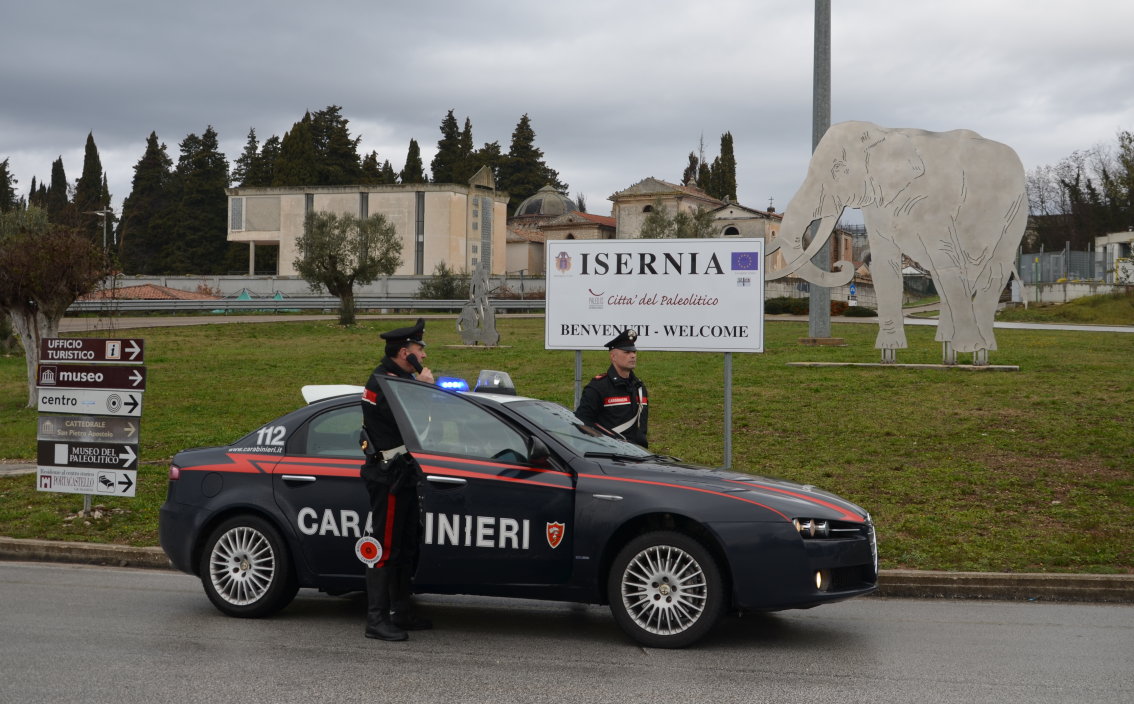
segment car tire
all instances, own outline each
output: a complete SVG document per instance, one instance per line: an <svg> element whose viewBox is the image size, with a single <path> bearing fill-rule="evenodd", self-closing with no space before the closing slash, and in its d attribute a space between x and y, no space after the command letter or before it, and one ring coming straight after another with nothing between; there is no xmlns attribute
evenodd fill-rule
<svg viewBox="0 0 1134 704"><path fill-rule="evenodd" d="M712 556L699 542L684 534L668 531L641 534L623 547L614 560L608 578L608 594L611 610L616 622L630 637L645 646L659 648L680 648L688 646L706 635L719 619L724 607L724 586L720 570Z"/></svg>
<svg viewBox="0 0 1134 704"><path fill-rule="evenodd" d="M216 608L226 615L244 618L258 618L276 613L290 603L298 590L297 583L285 543L274 526L263 518L252 515L243 515L227 519L213 530L204 546L200 560L199 573L206 593Z"/></svg>

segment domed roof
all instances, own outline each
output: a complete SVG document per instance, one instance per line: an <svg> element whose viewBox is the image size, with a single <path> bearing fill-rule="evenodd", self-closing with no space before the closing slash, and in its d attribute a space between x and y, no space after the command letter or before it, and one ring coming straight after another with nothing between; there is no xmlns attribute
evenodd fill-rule
<svg viewBox="0 0 1134 704"><path fill-rule="evenodd" d="M534 216L554 217L579 210L576 203L566 195L558 191L552 185L547 185L531 196L520 203L515 212L515 217Z"/></svg>

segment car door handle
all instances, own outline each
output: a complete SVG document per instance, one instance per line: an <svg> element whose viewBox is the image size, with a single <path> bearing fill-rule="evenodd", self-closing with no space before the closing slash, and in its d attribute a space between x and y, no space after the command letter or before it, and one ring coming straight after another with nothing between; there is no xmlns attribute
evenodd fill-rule
<svg viewBox="0 0 1134 704"><path fill-rule="evenodd" d="M463 486L467 484L466 480L462 478L437 475L427 475L426 480L432 483L443 484L458 486Z"/></svg>
<svg viewBox="0 0 1134 704"><path fill-rule="evenodd" d="M309 475L299 475L285 474L281 476L284 482L315 482L317 477Z"/></svg>

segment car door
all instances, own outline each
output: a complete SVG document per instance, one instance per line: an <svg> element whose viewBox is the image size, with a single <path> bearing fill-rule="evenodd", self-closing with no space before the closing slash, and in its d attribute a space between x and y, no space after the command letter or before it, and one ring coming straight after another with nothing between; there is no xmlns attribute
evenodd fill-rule
<svg viewBox="0 0 1134 704"><path fill-rule="evenodd" d="M561 584L569 579L573 561L574 476L553 459L536 463L529 461L532 436L515 424L461 395L424 384L392 378L379 379L392 405L407 448L421 469L422 548L415 581L418 586L437 585L449 586Z"/></svg>
<svg viewBox="0 0 1134 704"><path fill-rule="evenodd" d="M287 439L285 453L273 470L276 502L296 531L300 556L313 574L319 576L321 585L332 585L361 576L363 566L354 553L356 541L365 532L369 518L369 498L358 472L365 458L357 442L362 421L361 408L356 397L348 401L319 410L291 431Z"/></svg>

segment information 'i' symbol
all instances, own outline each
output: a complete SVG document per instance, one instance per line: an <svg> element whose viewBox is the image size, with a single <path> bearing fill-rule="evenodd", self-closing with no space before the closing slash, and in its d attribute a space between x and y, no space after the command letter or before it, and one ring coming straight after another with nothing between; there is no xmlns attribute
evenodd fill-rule
<svg viewBox="0 0 1134 704"><path fill-rule="evenodd" d="M122 399L118 394L110 394L107 398L106 403L108 410L112 413L117 413L121 409L123 404Z"/></svg>

